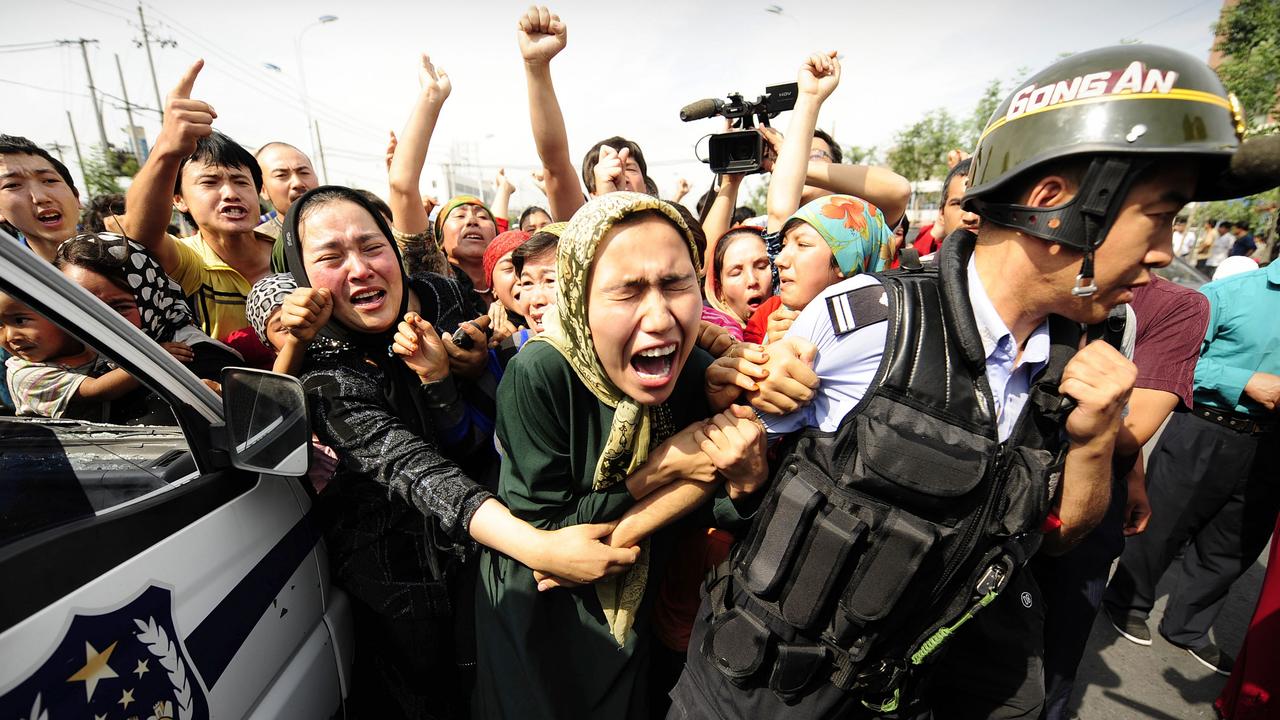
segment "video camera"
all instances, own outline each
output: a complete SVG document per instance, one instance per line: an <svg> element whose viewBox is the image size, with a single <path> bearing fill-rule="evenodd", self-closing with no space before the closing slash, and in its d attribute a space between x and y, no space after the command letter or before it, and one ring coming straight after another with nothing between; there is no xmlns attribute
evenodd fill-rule
<svg viewBox="0 0 1280 720"><path fill-rule="evenodd" d="M765 157L765 140L754 124L758 120L762 126L769 127L769 119L794 107L798 90L797 82L766 87L765 93L754 102L746 102L740 93L729 93L727 101L714 98L695 101L680 110L680 119L685 122L717 116L730 119L738 130L709 136L708 158L703 161L710 164L712 172L719 174L748 174L762 171Z"/></svg>

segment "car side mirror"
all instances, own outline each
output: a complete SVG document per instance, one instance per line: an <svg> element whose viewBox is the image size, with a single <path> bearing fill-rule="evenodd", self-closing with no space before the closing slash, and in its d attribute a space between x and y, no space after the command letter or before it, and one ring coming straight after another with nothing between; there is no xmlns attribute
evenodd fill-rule
<svg viewBox="0 0 1280 720"><path fill-rule="evenodd" d="M311 437L304 393L300 382L295 378L281 374L248 368L230 367L222 371L222 397L231 462L234 467L247 471L287 476L300 476L308 472L310 459Z"/></svg>

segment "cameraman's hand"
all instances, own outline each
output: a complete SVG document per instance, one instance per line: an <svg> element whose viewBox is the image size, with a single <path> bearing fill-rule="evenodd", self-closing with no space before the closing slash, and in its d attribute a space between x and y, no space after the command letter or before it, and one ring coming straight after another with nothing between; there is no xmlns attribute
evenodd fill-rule
<svg viewBox="0 0 1280 720"><path fill-rule="evenodd" d="M816 53L808 57L800 70L797 77L799 94L812 96L821 102L830 96L839 84L841 70L836 51Z"/></svg>
<svg viewBox="0 0 1280 720"><path fill-rule="evenodd" d="M553 14L544 6L532 6L518 21L518 38L521 54L526 64L547 64L567 45L567 27L558 16Z"/></svg>
<svg viewBox="0 0 1280 720"><path fill-rule="evenodd" d="M762 160L762 168L764 172L772 172L774 164L781 149L784 137L782 133L772 127L762 126L757 129L765 140L764 156Z"/></svg>

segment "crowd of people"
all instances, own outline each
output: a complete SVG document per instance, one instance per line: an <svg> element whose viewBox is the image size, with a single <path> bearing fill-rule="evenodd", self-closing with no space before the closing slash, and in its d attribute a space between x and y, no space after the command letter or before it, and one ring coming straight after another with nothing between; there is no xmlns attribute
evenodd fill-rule
<svg viewBox="0 0 1280 720"><path fill-rule="evenodd" d="M215 129L218 115L196 90L202 61L190 67L166 100L162 132L124 197L80 199L67 167L25 138L0 135L0 216L24 244L139 328L214 389L223 366L251 365L300 378L314 435L310 475L335 583L352 597L356 634L347 710L355 718L1065 717L1090 630L1100 610L1129 641L1147 645L1156 584L1181 551L1183 576L1158 632L1213 671L1230 674L1233 662L1208 635L1229 588L1266 547L1280 508L1276 453L1280 331L1280 264L1258 268L1259 241L1244 222L1187 227L1187 202L1233 197L1280 185L1280 167L1237 178L1230 160L1254 148L1214 71L1183 53L1140 44L1100 49L1048 67L1003 101L972 153L952 153L935 223L908 233L909 181L885 167L842 163L838 142L816 126L820 109L842 80L836 51L804 57L785 132L761 127L769 189L762 214L739 205L743 175L722 175L694 212L681 203L687 183L662 200L637 141L615 136L596 142L575 165L551 71L567 40L566 21L538 6L517 20L544 201L510 217L513 185L499 173L492 202L464 194L437 203L418 188L435 126L452 92L451 79L424 54L405 126L389 140L386 193L320 184L308 156L283 140L250 151ZM0 293L0 329L10 413L128 423L164 422L166 409L130 376L14 298ZM1272 624L1255 620L1246 658L1217 706L1226 716L1252 717L1280 687ZM1215 277L1198 292L1154 275L1177 256ZM1168 421L1146 464L1142 452Z"/></svg>

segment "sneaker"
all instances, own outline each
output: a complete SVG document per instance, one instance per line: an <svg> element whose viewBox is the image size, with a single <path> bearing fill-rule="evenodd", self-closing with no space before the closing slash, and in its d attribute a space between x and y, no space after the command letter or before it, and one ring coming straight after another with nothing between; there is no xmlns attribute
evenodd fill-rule
<svg viewBox="0 0 1280 720"><path fill-rule="evenodd" d="M1228 655L1224 653L1211 640L1202 646L1194 648L1172 641L1162 631L1161 636L1172 645L1186 651L1194 659L1206 668L1220 675L1230 676L1235 661Z"/></svg>
<svg viewBox="0 0 1280 720"><path fill-rule="evenodd" d="M1113 627L1120 635L1131 642L1141 646L1152 646L1152 637L1145 619L1128 614L1118 617L1109 609L1103 609Z"/></svg>

